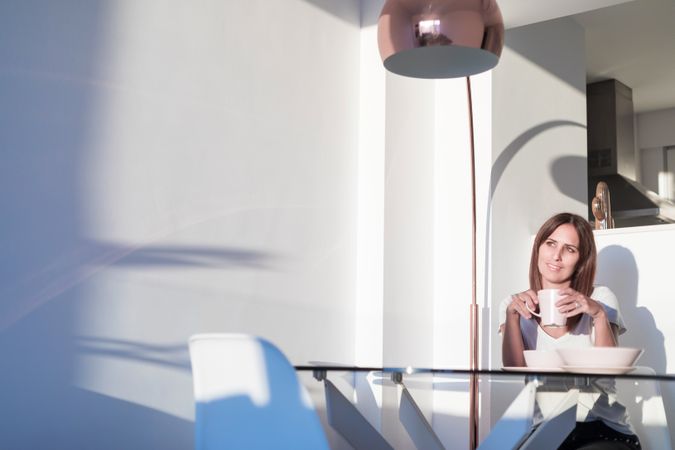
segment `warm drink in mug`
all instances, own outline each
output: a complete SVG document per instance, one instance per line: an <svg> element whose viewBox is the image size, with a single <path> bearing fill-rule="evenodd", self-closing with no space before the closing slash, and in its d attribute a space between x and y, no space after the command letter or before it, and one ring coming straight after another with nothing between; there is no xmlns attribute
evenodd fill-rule
<svg viewBox="0 0 675 450"><path fill-rule="evenodd" d="M555 304L559 297L559 289L543 289L538 291L539 309L539 313L532 311L526 303L526 306L529 311L541 319L541 325L544 326L563 327L566 323L566 317L558 309Z"/></svg>

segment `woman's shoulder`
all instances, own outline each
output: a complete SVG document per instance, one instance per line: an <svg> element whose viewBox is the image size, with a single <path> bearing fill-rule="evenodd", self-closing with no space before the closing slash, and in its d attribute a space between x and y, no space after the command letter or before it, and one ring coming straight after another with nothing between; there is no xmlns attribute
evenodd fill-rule
<svg viewBox="0 0 675 450"><path fill-rule="evenodd" d="M592 293L591 298L595 300L599 301L607 305L612 306L618 304L618 300L615 294L607 286L595 285Z"/></svg>
<svg viewBox="0 0 675 450"><path fill-rule="evenodd" d="M613 294L610 288L606 286L602 285L594 285L593 295L597 295L595 294L602 295L609 294L613 295Z"/></svg>
<svg viewBox="0 0 675 450"><path fill-rule="evenodd" d="M504 306L508 306L511 303L513 295L508 295L501 300L500 305L506 307Z"/></svg>
<svg viewBox="0 0 675 450"><path fill-rule="evenodd" d="M594 290L591 296L592 299L601 303L607 313L610 322L617 325L618 327L619 334L623 334L626 330L620 310L620 307L618 299L612 291L607 286L595 286Z"/></svg>

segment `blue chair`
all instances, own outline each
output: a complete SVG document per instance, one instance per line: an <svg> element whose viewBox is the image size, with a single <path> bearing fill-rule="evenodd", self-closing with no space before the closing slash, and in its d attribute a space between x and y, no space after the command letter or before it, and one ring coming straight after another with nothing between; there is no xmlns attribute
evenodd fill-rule
<svg viewBox="0 0 675 450"><path fill-rule="evenodd" d="M237 449L329 449L328 444L319 419L303 386L299 383L295 370L279 349L265 339L239 334L200 334L190 337L189 346L193 377L193 386L196 405L195 446L196 450Z"/></svg>

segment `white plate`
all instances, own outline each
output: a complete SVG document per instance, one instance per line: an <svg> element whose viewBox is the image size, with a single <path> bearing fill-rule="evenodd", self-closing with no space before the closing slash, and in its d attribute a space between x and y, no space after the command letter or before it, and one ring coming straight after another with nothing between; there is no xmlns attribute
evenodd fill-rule
<svg viewBox="0 0 675 450"><path fill-rule="evenodd" d="M504 367L501 369L507 371L522 372L563 372L563 369L555 367Z"/></svg>
<svg viewBox="0 0 675 450"><path fill-rule="evenodd" d="M636 366L622 367L596 367L574 366L566 366L566 365L561 368L568 372L575 373L598 374L608 374L606 375L624 374L632 371L636 369Z"/></svg>

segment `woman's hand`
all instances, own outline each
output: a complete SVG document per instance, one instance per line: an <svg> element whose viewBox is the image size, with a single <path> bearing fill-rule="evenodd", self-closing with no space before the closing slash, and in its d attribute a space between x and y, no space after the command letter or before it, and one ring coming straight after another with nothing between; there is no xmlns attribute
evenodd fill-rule
<svg viewBox="0 0 675 450"><path fill-rule="evenodd" d="M532 290L528 290L511 296L511 302L507 308L507 318L511 315L519 316L519 315L527 319L531 319L532 315L525 305L529 305L530 310L536 310L538 303L537 294Z"/></svg>
<svg viewBox="0 0 675 450"><path fill-rule="evenodd" d="M588 314L592 317L593 325L595 332L595 338L594 345L598 346L613 347L617 345L618 339L618 329L616 325L609 322L604 307L598 302L578 292L571 288L566 288L559 291L561 297L555 304L566 317L572 317L584 313Z"/></svg>
<svg viewBox="0 0 675 450"><path fill-rule="evenodd" d="M590 315L594 321L605 316L605 311L601 304L569 287L567 288L561 289L559 293L560 297L556 304L560 311L568 318L584 313Z"/></svg>

